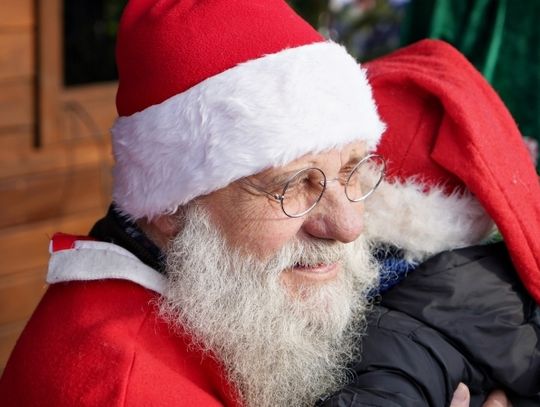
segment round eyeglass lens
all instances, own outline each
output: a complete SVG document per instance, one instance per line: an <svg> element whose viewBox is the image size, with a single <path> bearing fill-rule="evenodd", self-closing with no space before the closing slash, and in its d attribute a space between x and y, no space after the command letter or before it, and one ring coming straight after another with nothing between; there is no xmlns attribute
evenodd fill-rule
<svg viewBox="0 0 540 407"><path fill-rule="evenodd" d="M367 156L360 161L349 175L345 188L345 192L348 199L353 202L358 202L363 200L372 194L379 185L383 178L385 173L385 161L381 156L374 154Z"/></svg>
<svg viewBox="0 0 540 407"><path fill-rule="evenodd" d="M319 168L308 168L300 171L293 176L286 184L283 191L283 198L281 201L282 208L285 214L290 217L301 217L315 207L321 198L325 188L326 180L324 173Z"/></svg>

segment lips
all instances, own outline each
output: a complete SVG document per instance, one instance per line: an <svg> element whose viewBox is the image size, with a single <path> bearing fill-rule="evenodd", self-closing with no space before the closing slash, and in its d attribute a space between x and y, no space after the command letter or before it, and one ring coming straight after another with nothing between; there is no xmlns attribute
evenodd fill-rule
<svg viewBox="0 0 540 407"><path fill-rule="evenodd" d="M309 271L316 272L329 266L328 264L322 263L315 264L311 264L305 265L307 264L302 264L296 263L293 268L296 269L305 271Z"/></svg>
<svg viewBox="0 0 540 407"><path fill-rule="evenodd" d="M292 274L303 279L318 280L326 280L334 278L337 274L340 267L338 262L334 263L321 263L305 265L303 264L296 264L291 270Z"/></svg>

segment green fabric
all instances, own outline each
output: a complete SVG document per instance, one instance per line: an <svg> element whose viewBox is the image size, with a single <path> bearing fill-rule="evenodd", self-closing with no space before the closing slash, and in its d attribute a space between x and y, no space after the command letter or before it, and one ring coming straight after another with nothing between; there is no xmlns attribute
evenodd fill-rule
<svg viewBox="0 0 540 407"><path fill-rule="evenodd" d="M444 40L454 45L478 68L498 92L516 120L523 135L540 141L540 1L536 0L412 0L408 7L403 27L402 40L403 46L423 38L436 38Z"/></svg>

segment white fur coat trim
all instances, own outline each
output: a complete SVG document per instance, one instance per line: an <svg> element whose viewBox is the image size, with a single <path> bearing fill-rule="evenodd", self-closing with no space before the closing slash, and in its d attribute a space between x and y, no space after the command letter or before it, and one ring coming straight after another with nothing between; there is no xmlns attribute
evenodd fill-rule
<svg viewBox="0 0 540 407"><path fill-rule="evenodd" d="M407 259L413 261L422 261L441 251L455 249L481 243L494 231L494 223L475 197L467 192L448 195L441 186L429 187L417 180L411 179L402 183L397 181L391 182L383 181L375 193L365 201L365 233L369 239L377 243L387 243L402 249Z"/></svg>
<svg viewBox="0 0 540 407"><path fill-rule="evenodd" d="M252 175L270 167L284 165L308 153L315 153L342 146L356 140L365 140L370 150L376 146L384 127L378 115L365 72L342 46L329 42L322 42L285 50L244 63L207 79L186 91L130 116L118 118L112 129L115 160L113 198L122 210L133 218L149 217L168 212L198 196L209 193L245 176Z"/></svg>
<svg viewBox="0 0 540 407"><path fill-rule="evenodd" d="M143 263L128 251L116 245L104 242L86 241L76 241L72 249L58 251L51 254L46 282L50 284L72 281L89 281L109 279L118 279L130 281L160 294L165 290L166 279L163 275Z"/></svg>

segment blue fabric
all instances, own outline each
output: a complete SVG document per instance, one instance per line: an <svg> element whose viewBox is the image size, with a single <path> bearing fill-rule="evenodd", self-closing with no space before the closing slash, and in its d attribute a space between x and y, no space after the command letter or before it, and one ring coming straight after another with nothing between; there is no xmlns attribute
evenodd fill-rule
<svg viewBox="0 0 540 407"><path fill-rule="evenodd" d="M376 249L373 254L379 264L380 270L380 279L378 287L370 293L370 297L374 297L383 294L398 284L411 272L418 266L418 263L409 261L404 259L402 252L398 249L391 247L384 246Z"/></svg>

